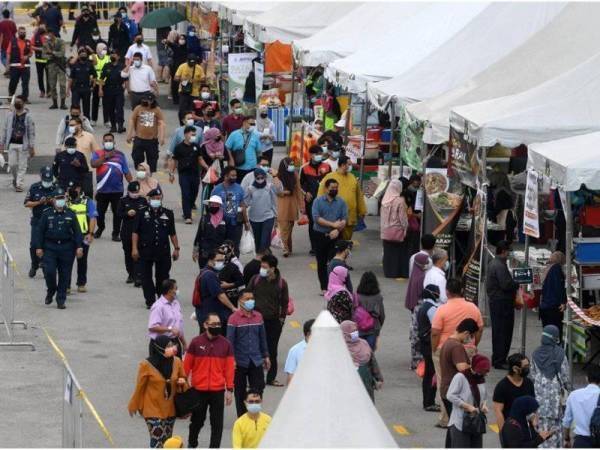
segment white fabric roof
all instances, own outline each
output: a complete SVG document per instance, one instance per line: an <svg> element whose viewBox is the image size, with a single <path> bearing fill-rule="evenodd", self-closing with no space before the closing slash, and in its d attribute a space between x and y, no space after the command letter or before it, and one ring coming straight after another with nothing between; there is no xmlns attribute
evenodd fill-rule
<svg viewBox="0 0 600 450"><path fill-rule="evenodd" d="M538 86L518 94L457 107L452 110L450 116L450 126L463 132L467 123L470 137L475 139L480 147L488 147L499 143L507 147L513 147L523 144L527 145L533 142L545 142L581 134L591 133L600 130L600 52L571 70Z"/></svg>
<svg viewBox="0 0 600 450"><path fill-rule="evenodd" d="M261 448L390 448L398 446L373 404L352 361L339 326L328 311L322 311L313 325L309 342L292 381L286 391L260 444Z"/></svg>
<svg viewBox="0 0 600 450"><path fill-rule="evenodd" d="M440 144L448 140L450 111L453 107L518 93L538 85L569 70L587 59L600 50L600 4L592 2L574 2L566 5L550 23L514 51L471 79L457 87L431 99L408 105L407 111L411 118L427 122L423 139L427 144ZM386 81L374 86L379 89Z"/></svg>
<svg viewBox="0 0 600 450"><path fill-rule="evenodd" d="M498 2L490 5L453 37L413 67L397 77L378 83L372 83L369 87L369 95L372 102L383 109L392 95L400 103L421 101L443 93L459 85L508 54L545 26L564 8L565 3L551 2Z"/></svg>
<svg viewBox="0 0 600 450"><path fill-rule="evenodd" d="M418 2L372 2L358 7L331 25L306 38L294 41L294 49L301 65L311 67L327 64L336 59L345 57L358 50L375 48L385 40L392 29L396 27L401 27L404 20L431 4Z"/></svg>
<svg viewBox="0 0 600 450"><path fill-rule="evenodd" d="M600 148L600 132L588 134L542 143L535 143L528 146L528 167L534 169L540 173L546 174L569 191L575 191L580 189L582 183L588 188L594 190L600 190L600 161L598 149Z"/></svg>
<svg viewBox="0 0 600 450"><path fill-rule="evenodd" d="M381 81L398 75L405 72L434 51L458 32L487 7L490 3L482 2L441 2L431 4L403 22L402 26L390 27L385 37L381 39L377 46L360 50L347 57L333 61L325 71L325 75L330 81L335 82L353 93L364 92L366 83L372 81Z"/></svg>
<svg viewBox="0 0 600 450"><path fill-rule="evenodd" d="M240 1L238 2L224 2L219 5L219 17L224 18L235 25L243 25L245 18L260 14L271 9L277 5L277 2L262 2Z"/></svg>
<svg viewBox="0 0 600 450"><path fill-rule="evenodd" d="M295 40L305 38L334 23L348 13L363 4L358 2L280 2L277 6L261 14L246 19L244 23L244 30L250 33L258 42L267 43L278 41L288 44Z"/></svg>

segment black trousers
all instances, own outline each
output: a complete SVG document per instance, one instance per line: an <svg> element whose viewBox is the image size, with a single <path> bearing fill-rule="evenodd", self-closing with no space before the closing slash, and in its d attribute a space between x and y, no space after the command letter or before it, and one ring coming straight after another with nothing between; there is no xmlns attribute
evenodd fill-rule
<svg viewBox="0 0 600 450"><path fill-rule="evenodd" d="M158 139L143 139L135 137L133 141L132 156L135 168L142 162L146 161L150 167L151 172L155 173L157 170L157 164L159 156L159 150Z"/></svg>
<svg viewBox="0 0 600 450"><path fill-rule="evenodd" d="M91 101L91 90L87 89L80 89L72 88L71 93L72 97L72 101L71 106L80 106L82 113L85 117L90 117Z"/></svg>
<svg viewBox="0 0 600 450"><path fill-rule="evenodd" d="M10 67L9 72L10 79L9 82L9 96L15 95L19 81L21 81L22 95L26 100L29 98L29 91L30 71L29 67L22 68L14 67Z"/></svg>
<svg viewBox="0 0 600 450"><path fill-rule="evenodd" d="M334 246L338 239L332 239L324 233L315 231L315 246L314 248L316 256L318 276L321 290L326 290L328 285L327 265L329 261L334 255Z"/></svg>
<svg viewBox="0 0 600 450"><path fill-rule="evenodd" d="M194 111L194 106L193 101L198 98L193 96L189 94L179 93L179 108L178 115L180 124L183 124L183 119L186 112Z"/></svg>
<svg viewBox="0 0 600 450"><path fill-rule="evenodd" d="M232 225L228 222L226 225L226 235L225 239L233 241L234 245L234 250L235 254L239 257L240 252L239 247L241 239L243 232L243 224L239 223L239 224Z"/></svg>
<svg viewBox="0 0 600 450"><path fill-rule="evenodd" d="M194 205L199 192L200 178L198 173L193 173L179 172L178 176L181 193L181 199L184 219L191 219L192 215L192 208Z"/></svg>
<svg viewBox="0 0 600 450"><path fill-rule="evenodd" d="M445 443L445 448L452 448L451 437L451 432L450 428L447 428L446 432ZM443 403L449 417L451 416L453 405L451 402L444 398L442 398Z"/></svg>
<svg viewBox="0 0 600 450"><path fill-rule="evenodd" d="M211 434L209 448L220 448L223 429L224 413L224 395L225 391L197 391L198 397L200 401L199 405L192 412L189 428L188 444L188 448L194 448L198 447L198 437L206 418L207 411L210 407L210 418Z"/></svg>
<svg viewBox="0 0 600 450"><path fill-rule="evenodd" d="M37 74L38 86L41 94L42 93L46 93L44 79L45 76L47 81L47 63L41 63L36 61L35 66L36 64L36 70Z"/></svg>
<svg viewBox="0 0 600 450"><path fill-rule="evenodd" d="M124 254L126 271L135 281L141 280L142 278L140 263L138 260L138 262L134 261L131 255L132 247L132 239L131 234L127 235L121 234L122 246Z"/></svg>
<svg viewBox="0 0 600 450"><path fill-rule="evenodd" d="M41 259L36 255L36 251L34 243L34 239L38 231L38 227L39 219L34 217L32 217L30 221L30 231L31 229L30 238L30 250L31 268L37 270L40 266Z"/></svg>
<svg viewBox="0 0 600 450"><path fill-rule="evenodd" d="M124 121L124 94L122 89L113 89L111 93L109 94L105 92L103 100L103 105L104 111L108 114L108 118L112 128L123 127Z"/></svg>
<svg viewBox="0 0 600 450"><path fill-rule="evenodd" d="M305 209L309 222L308 227L309 239L312 252L316 250L316 232L313 227L314 223L312 213L312 207L314 199L310 202L305 201Z"/></svg>
<svg viewBox="0 0 600 450"><path fill-rule="evenodd" d="M104 230L106 225L105 218L108 207L110 205L113 217L113 221L112 236L118 236L121 228L121 219L117 213L118 205L123 193L102 193L98 192L95 197L96 199L98 211L98 219L97 221L99 230Z"/></svg>
<svg viewBox="0 0 600 450"><path fill-rule="evenodd" d="M103 123L108 123L109 121L108 111L106 107L105 101L99 95L99 86L97 85L93 87L92 96L92 100L91 121L98 121L98 115L100 104L102 102L103 110Z"/></svg>
<svg viewBox="0 0 600 450"><path fill-rule="evenodd" d="M87 197L92 198L94 197L93 180L93 176L91 171L87 171L83 176L82 181L82 189L84 193Z"/></svg>
<svg viewBox="0 0 600 450"><path fill-rule="evenodd" d="M164 255L148 256L144 256L140 259L141 263L142 281L142 287L145 300L147 306L151 306L155 301L163 281L169 278L169 274L171 267L171 258L169 254L162 254ZM153 276L153 267L154 269L154 279Z"/></svg>
<svg viewBox="0 0 600 450"><path fill-rule="evenodd" d="M146 95L152 93L149 91L146 91L142 92L130 92L130 98L131 108L132 110L141 103L142 98Z"/></svg>
<svg viewBox="0 0 600 450"><path fill-rule="evenodd" d="M277 376L278 366L277 362L278 346L283 327L279 319L265 319L264 324L266 335L266 340L270 358L271 366L266 376L266 383L269 384L273 382Z"/></svg>
<svg viewBox="0 0 600 450"><path fill-rule="evenodd" d="M558 307L554 308L544 309L539 309L539 316L542 322L542 326L544 327L547 325L554 325L558 327L559 331L560 340L562 343L563 337L563 319L564 313L560 311Z"/></svg>
<svg viewBox="0 0 600 450"><path fill-rule="evenodd" d="M76 286L85 286L87 283L87 275L88 257L90 245L82 244L83 250L83 254L82 258L76 258L76 252L73 253L73 265L77 264L77 277ZM70 275L68 285L70 289L71 283L71 277Z"/></svg>
<svg viewBox="0 0 600 450"><path fill-rule="evenodd" d="M592 441L590 436L575 435L573 442L573 448L594 448L594 445Z"/></svg>
<svg viewBox="0 0 600 450"><path fill-rule="evenodd" d="M432 385L433 378L435 375L435 369L432 358L431 346L430 343L421 346L421 352L423 356L425 364L425 372L422 383L423 408L426 408L435 405L435 400L437 388Z"/></svg>
<svg viewBox="0 0 600 450"><path fill-rule="evenodd" d="M514 323L514 308L512 300L506 299L501 299L497 300L490 300L490 316L492 324L492 365L498 366L506 363L506 360L510 350L512 339Z"/></svg>
<svg viewBox="0 0 600 450"><path fill-rule="evenodd" d="M244 402L248 384L251 389L258 390L262 394L265 386L264 375L262 366L255 366L251 361L248 367L243 367L239 365L236 365L234 381L235 389L235 397L237 416L239 417L247 412Z"/></svg>

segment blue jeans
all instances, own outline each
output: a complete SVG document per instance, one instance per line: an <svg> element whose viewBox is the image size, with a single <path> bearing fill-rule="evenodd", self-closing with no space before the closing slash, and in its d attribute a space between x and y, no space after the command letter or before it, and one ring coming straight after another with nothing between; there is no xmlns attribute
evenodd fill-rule
<svg viewBox="0 0 600 450"><path fill-rule="evenodd" d="M70 280L73 261L73 256L74 252L72 243L67 245L57 245L47 246L44 248L43 263L44 265L43 270L47 288L47 295L52 295L56 294L56 300L58 305L63 305L66 300L66 293ZM58 274L58 284L57 281L57 272Z"/></svg>
<svg viewBox="0 0 600 450"><path fill-rule="evenodd" d="M370 335L361 336L362 339L366 340L369 345L373 351L375 350L375 346L377 338L378 337L374 334L368 334Z"/></svg>
<svg viewBox="0 0 600 450"><path fill-rule="evenodd" d="M265 250L270 248L271 236L274 225L275 218L271 218L263 222L255 222L251 221L251 225L254 236L255 244L255 248L256 252L261 252Z"/></svg>
<svg viewBox="0 0 600 450"><path fill-rule="evenodd" d="M191 219L192 215L191 213L193 205L197 197L199 189L200 181L199 175L196 174L184 173L179 172L179 181L181 192L183 213L184 219Z"/></svg>

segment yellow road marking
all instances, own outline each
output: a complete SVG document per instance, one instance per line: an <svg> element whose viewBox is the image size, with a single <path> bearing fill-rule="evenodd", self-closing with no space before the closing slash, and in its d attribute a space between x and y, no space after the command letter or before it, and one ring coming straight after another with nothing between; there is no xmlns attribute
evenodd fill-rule
<svg viewBox="0 0 600 450"><path fill-rule="evenodd" d="M393 428L395 432L402 436L406 436L410 435L410 432L403 426L399 424L395 425L394 424Z"/></svg>
<svg viewBox="0 0 600 450"><path fill-rule="evenodd" d="M409 279L403 278L395 278L395 281L401 282L405 282Z"/></svg>
<svg viewBox="0 0 600 450"><path fill-rule="evenodd" d="M497 424L493 423L488 425L489 429L495 433L499 433L499 428Z"/></svg>
<svg viewBox="0 0 600 450"><path fill-rule="evenodd" d="M291 327L296 329L301 327L301 324L297 321L294 320L290 322L290 325Z"/></svg>
<svg viewBox="0 0 600 450"><path fill-rule="evenodd" d="M352 240L353 246L357 246L356 247L360 246L360 241L356 240Z"/></svg>
<svg viewBox="0 0 600 450"><path fill-rule="evenodd" d="M316 271L317 269L317 264L315 263L309 263L309 266L311 269Z"/></svg>

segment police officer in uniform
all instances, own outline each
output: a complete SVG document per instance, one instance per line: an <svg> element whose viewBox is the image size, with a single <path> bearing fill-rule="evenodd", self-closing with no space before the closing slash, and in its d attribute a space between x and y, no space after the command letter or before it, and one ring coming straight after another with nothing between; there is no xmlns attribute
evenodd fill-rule
<svg viewBox="0 0 600 450"><path fill-rule="evenodd" d="M149 205L146 198L140 194L140 185L138 181L131 181L128 186L126 195L120 199L117 211L117 214L122 220L121 224L120 235L125 258L125 264L128 275L126 282L128 284L134 283L134 287L139 287L143 284L139 262L134 261L132 257L132 235L137 218L141 211Z"/></svg>
<svg viewBox="0 0 600 450"><path fill-rule="evenodd" d="M142 286L147 308L149 309L156 300L156 296L164 280L170 278L171 259L169 238L174 247L172 257L175 262L178 258L180 250L176 233L173 211L162 207L162 193L160 189L153 189L148 193L149 205L138 213L132 236L132 260L141 262L142 280ZM152 274L153 266L155 266L156 282L153 281Z"/></svg>
<svg viewBox="0 0 600 450"><path fill-rule="evenodd" d="M81 184L76 182L71 182L69 186L67 207L75 213L83 239L83 256L77 259L77 292L82 293L87 292L86 283L87 285L87 264L89 249L94 237L94 232L96 225L98 214L95 202L91 199L81 192ZM73 254L73 264L75 259L75 254ZM70 276L68 287L70 291Z"/></svg>
<svg viewBox="0 0 600 450"><path fill-rule="evenodd" d="M110 64L107 64L103 67L101 77L101 84L99 88L100 95L103 96L103 109L107 112L111 125L110 132L124 133L126 131L124 125L124 83L127 79L122 77L121 73L124 67L116 50L112 50L110 58Z"/></svg>
<svg viewBox="0 0 600 450"><path fill-rule="evenodd" d="M76 216L67 206L67 202L64 190L60 187L55 190L53 203L53 207L44 211L38 225L35 243L36 253L39 258L43 258L44 272L47 289L45 304L49 306L52 302L56 293L57 309L65 309L67 290L73 263L73 252L80 259L83 255L83 239ZM58 286L57 283L57 270L58 272Z"/></svg>
<svg viewBox="0 0 600 450"><path fill-rule="evenodd" d="M89 118L91 110L91 94L93 82L96 77L96 72L92 63L88 58L88 51L84 48L80 48L78 52L78 58L76 62L71 64L70 73L67 90L67 97L71 92L72 98L72 105L81 105L83 115Z"/></svg>
<svg viewBox="0 0 600 450"><path fill-rule="evenodd" d="M29 278L35 277L37 270L40 266L40 259L36 254L34 242L37 231L37 227L43 212L47 209L52 207L52 197L57 186L53 181L53 174L51 166L43 166L40 171L41 181L32 184L28 191L24 202L24 206L32 209L32 216L30 221L31 229L30 249L31 267L29 271Z"/></svg>

